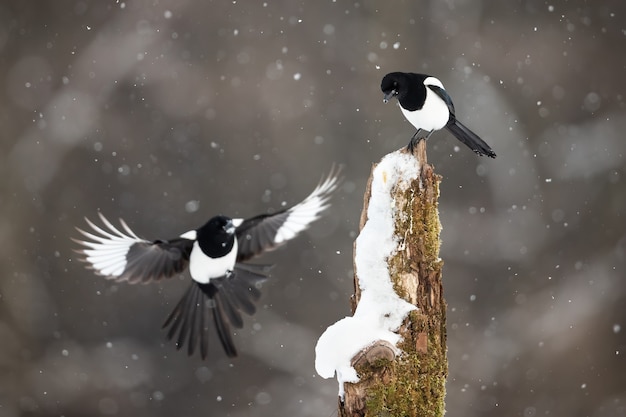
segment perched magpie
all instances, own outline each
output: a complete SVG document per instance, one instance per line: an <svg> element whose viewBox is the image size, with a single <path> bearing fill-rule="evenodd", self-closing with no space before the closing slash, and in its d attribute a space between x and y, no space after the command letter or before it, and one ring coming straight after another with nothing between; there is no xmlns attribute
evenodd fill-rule
<svg viewBox="0 0 626 417"><path fill-rule="evenodd" d="M270 267L266 265L248 264L246 261L266 251L272 250L295 237L310 226L328 208L331 194L338 186L339 170L334 168L327 177L323 179L309 196L293 207L271 214L263 214L247 219L234 219L221 215L213 217L197 229L189 231L171 240L146 240L137 236L121 218L122 232L98 212L103 228L86 219L90 232L77 228L85 240L71 239L83 247L77 251L89 269L93 269L97 274L118 282L126 281L131 284L144 283L172 277L183 272L188 266L193 280L187 291L163 324L163 328L169 327L167 339L176 338L177 350L187 344L188 355L192 355L199 344L201 357L205 360L208 350L209 322L211 314L219 338L227 355L232 358L238 355L231 335L230 325L239 328L243 327L241 312L251 315L255 312L254 302L260 298L259 284L266 279Z"/></svg>
<svg viewBox="0 0 626 417"><path fill-rule="evenodd" d="M384 76L381 83L381 89L384 94L384 103L388 102L390 98L394 97L398 99L402 112L406 119L418 130L411 139L407 148L412 152L414 147L419 141L418 135L421 130L428 131L427 140L435 130L439 130L445 127L459 140L479 155L485 155L495 159L496 154L481 138L456 119L454 106L450 97L445 90L441 81L434 77L425 74L394 72Z"/></svg>

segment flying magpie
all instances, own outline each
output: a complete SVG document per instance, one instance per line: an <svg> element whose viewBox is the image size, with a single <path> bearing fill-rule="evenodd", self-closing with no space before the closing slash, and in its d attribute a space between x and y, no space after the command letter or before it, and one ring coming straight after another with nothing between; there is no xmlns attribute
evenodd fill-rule
<svg viewBox="0 0 626 417"><path fill-rule="evenodd" d="M251 315L255 313L255 303L260 297L259 284L266 279L270 266L245 263L251 258L274 249L295 237L310 226L330 206L329 201L339 182L339 169L333 169L328 176L322 180L309 196L293 207L271 214L263 214L246 219L231 218L221 215L213 217L200 227L169 240L146 240L135 234L124 220L120 219L122 231L98 212L103 228L85 218L90 230L75 229L84 237L72 240L82 247L75 251L81 255L80 259L97 274L116 282L147 283L179 275L189 266L192 283L164 323L162 328L169 328L167 335L168 340L175 338L177 350L187 345L188 355L193 355L198 345L202 359L207 358L208 348L210 315L226 354L231 358L238 355L229 327L243 328L242 312Z"/></svg>
<svg viewBox="0 0 626 417"><path fill-rule="evenodd" d="M419 141L418 135L421 129L429 132L426 138L429 138L432 133L445 127L459 140L479 155L485 155L495 159L496 154L481 138L457 120L453 103L440 80L429 75L413 73L393 72L384 76L381 83L385 103L394 96L398 99L401 110L405 117L417 130L408 144L407 149L412 152L414 147Z"/></svg>

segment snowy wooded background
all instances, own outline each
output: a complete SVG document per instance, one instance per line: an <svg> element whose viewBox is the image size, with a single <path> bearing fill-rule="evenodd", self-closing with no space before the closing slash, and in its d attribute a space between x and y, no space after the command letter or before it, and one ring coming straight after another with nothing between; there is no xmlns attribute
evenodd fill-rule
<svg viewBox="0 0 626 417"><path fill-rule="evenodd" d="M337 384L314 374L314 345L325 327L350 313L348 299L352 291L352 249L371 163L407 143L414 130L394 104L383 105L379 84L384 73L398 70L430 73L441 79L455 102L458 117L495 149L498 159L479 158L445 132L435 133L429 141L429 160L443 177L440 202L450 361L447 406L449 416L626 416L626 191L625 182L626 5L623 1L551 2L407 1L403 2L287 1L36 1L11 0L0 3L0 263L0 416L132 415L137 416L256 415L332 416L336 411ZM302 237L257 261L278 264L263 289L259 310L234 337L241 357L229 361L214 338L208 362L177 352L159 328L187 286L189 276L147 286L116 284L95 276L74 259L72 237L99 210L112 220L122 216L141 237L172 238L219 213L247 217L293 204L305 197L334 163L344 164L344 183L327 215Z"/></svg>

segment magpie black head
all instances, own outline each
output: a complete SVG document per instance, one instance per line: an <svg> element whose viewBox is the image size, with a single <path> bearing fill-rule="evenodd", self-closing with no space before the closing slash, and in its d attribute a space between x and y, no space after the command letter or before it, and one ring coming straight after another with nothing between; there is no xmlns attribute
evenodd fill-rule
<svg viewBox="0 0 626 417"><path fill-rule="evenodd" d="M381 89L384 93L384 97L383 101L386 102L393 97L397 98L401 106L407 110L413 111L421 109L426 98L426 88L423 81L430 76L423 74L396 72L392 72L384 76L381 83Z"/></svg>
<svg viewBox="0 0 626 417"><path fill-rule="evenodd" d="M200 228L197 231L197 242L204 253L212 258L222 257L231 251L233 247L235 239L235 227L231 218L220 215L212 218Z"/></svg>
<svg viewBox="0 0 626 417"><path fill-rule="evenodd" d="M383 101L386 103L393 97L398 96L400 88L400 84L402 80L403 73L397 72L393 72L395 73L390 73L384 76L381 83L381 89L384 93L384 97Z"/></svg>

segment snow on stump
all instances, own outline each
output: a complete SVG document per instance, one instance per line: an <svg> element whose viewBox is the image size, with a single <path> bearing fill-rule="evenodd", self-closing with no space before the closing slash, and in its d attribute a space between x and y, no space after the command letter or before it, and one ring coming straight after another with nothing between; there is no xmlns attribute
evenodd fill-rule
<svg viewBox="0 0 626 417"><path fill-rule="evenodd" d="M439 257L441 227L438 215L439 178L426 160L425 141L420 141L412 156L405 148L389 154L373 167L365 193L359 235L354 245L355 291L352 301L353 316L342 319L328 328L320 338L316 347L316 370L321 377L330 378L336 374L339 384L339 416L443 416L447 362L445 306L441 277L443 262Z"/></svg>

